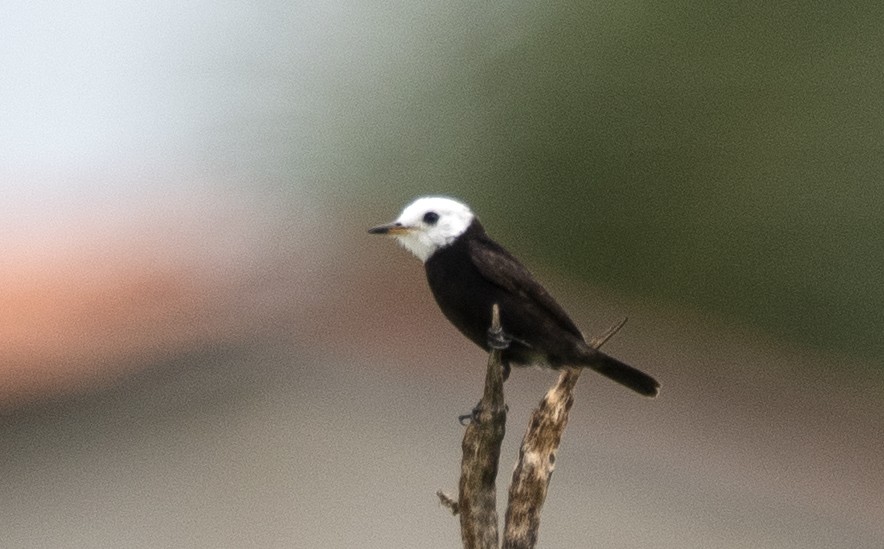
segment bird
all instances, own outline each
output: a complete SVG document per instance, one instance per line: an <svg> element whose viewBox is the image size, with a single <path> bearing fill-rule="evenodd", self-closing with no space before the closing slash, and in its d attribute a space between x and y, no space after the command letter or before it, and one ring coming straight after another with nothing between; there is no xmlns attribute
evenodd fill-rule
<svg viewBox="0 0 884 549"><path fill-rule="evenodd" d="M427 196L418 198L405 207L394 222L369 228L368 233L394 237L398 243L423 262L429 287L444 316L466 337L487 351L494 345L489 339L493 305L497 303L501 326L508 344L501 354L506 379L512 366L535 365L559 370L567 367L591 369L642 395L653 397L658 394L660 385L653 377L590 346L566 312L518 259L488 235L478 218L466 204L452 198L441 196Z"/></svg>

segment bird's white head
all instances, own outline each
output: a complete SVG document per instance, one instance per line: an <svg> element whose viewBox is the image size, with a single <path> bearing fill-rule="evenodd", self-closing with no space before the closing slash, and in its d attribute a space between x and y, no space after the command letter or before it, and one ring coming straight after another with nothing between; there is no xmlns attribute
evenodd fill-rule
<svg viewBox="0 0 884 549"><path fill-rule="evenodd" d="M456 238L465 232L475 217L468 206L450 198L433 196L419 198L406 206L394 223L371 228L369 232L375 234L386 234L396 237L399 243L424 262L437 250L452 243Z"/></svg>

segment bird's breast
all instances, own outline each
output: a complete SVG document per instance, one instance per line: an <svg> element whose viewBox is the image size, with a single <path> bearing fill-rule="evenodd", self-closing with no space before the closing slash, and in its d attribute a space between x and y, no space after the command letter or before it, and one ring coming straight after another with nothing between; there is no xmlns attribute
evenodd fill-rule
<svg viewBox="0 0 884 549"><path fill-rule="evenodd" d="M468 255L453 245L436 252L425 264L427 280L436 301L446 318L466 336L481 347L487 348L487 333L491 320L491 310L494 303L499 301L499 289L484 278L470 261Z"/></svg>

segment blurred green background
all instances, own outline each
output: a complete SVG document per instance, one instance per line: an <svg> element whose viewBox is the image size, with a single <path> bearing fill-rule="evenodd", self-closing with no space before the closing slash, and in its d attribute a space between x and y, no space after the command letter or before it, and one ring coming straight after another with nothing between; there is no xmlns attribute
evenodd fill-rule
<svg viewBox="0 0 884 549"><path fill-rule="evenodd" d="M491 231L526 252L578 276L648 298L686 304L806 345L881 360L884 356L884 213L884 104L883 43L879 29L884 17L881 5L807 3L790 7L771 3L607 3L559 2L536 8L501 9L490 29L479 23L455 31L439 26L443 46L425 53L380 85L391 91L384 125L363 128L344 142L372 162L358 163L350 175L370 187L395 188L395 205L418 193L446 191L469 200Z"/></svg>

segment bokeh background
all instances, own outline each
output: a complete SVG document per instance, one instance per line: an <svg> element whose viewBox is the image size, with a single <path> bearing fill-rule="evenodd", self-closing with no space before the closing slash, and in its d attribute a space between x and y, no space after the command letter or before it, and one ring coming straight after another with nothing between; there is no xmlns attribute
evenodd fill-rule
<svg viewBox="0 0 884 549"><path fill-rule="evenodd" d="M420 264L391 242L365 234L367 226L391 220L415 195L456 195L471 204L491 233L529 264L588 333L598 333L623 315L631 320L606 349L658 376L664 390L656 401L637 397L594 375L583 378L543 515L542 547L881 547L884 543L884 104L884 9L880 4L648 2L454 3L418 2L82 2L68 6L12 0L0 9L0 528L1 547L458 547L458 523L437 504L435 490L456 491L461 430L455 419L478 399L485 358L442 319L426 288ZM516 371L507 385L511 414L500 474L503 491L529 411L555 378L548 371Z"/></svg>

